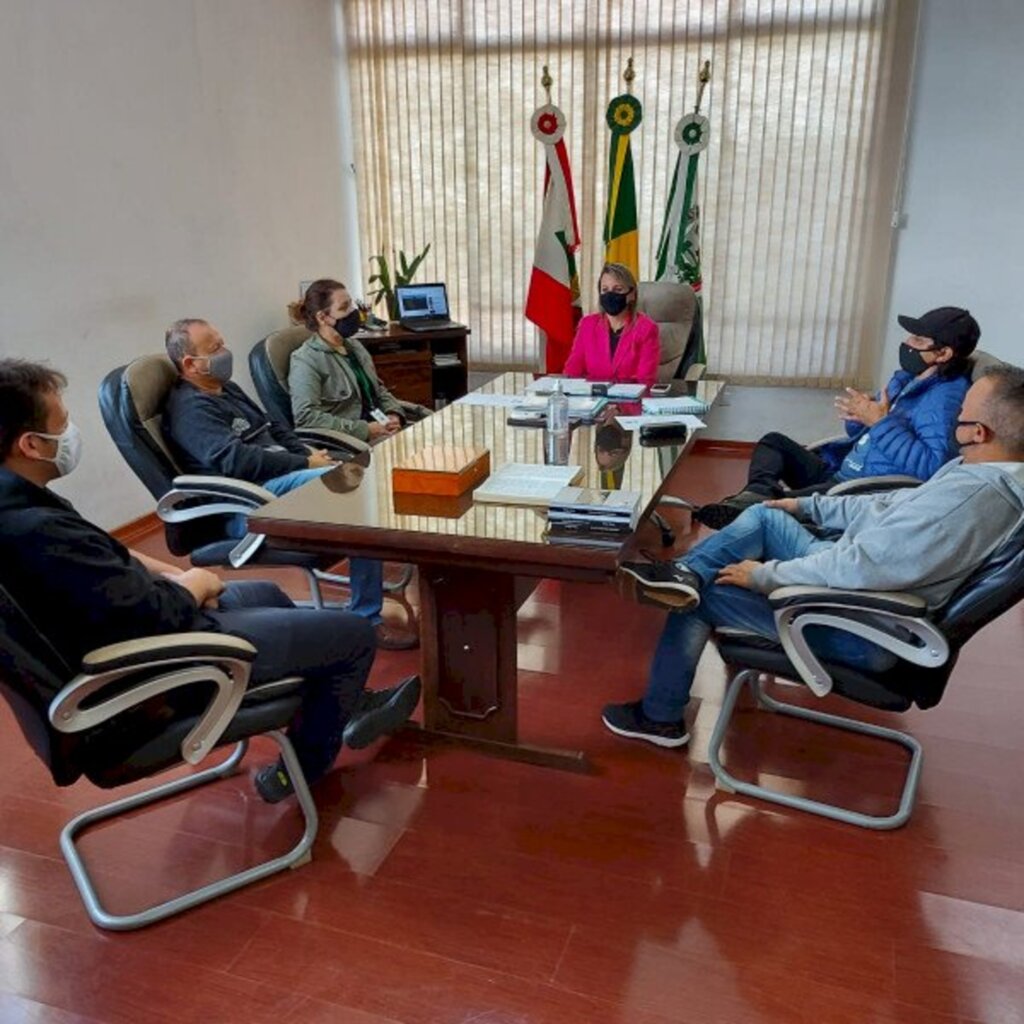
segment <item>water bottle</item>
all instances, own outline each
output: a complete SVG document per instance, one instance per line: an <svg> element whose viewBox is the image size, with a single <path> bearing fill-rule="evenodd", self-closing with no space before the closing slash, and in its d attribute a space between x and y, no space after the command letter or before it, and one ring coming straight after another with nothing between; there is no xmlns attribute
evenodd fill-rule
<svg viewBox="0 0 1024 1024"><path fill-rule="evenodd" d="M547 429L554 435L568 434L569 428L569 400L562 390L562 384L560 380L555 382L555 387L548 399L546 422Z"/></svg>
<svg viewBox="0 0 1024 1024"><path fill-rule="evenodd" d="M561 381L557 381L554 390L548 398L545 434L545 461L550 464L567 465L570 445L569 428L569 400L562 390Z"/></svg>

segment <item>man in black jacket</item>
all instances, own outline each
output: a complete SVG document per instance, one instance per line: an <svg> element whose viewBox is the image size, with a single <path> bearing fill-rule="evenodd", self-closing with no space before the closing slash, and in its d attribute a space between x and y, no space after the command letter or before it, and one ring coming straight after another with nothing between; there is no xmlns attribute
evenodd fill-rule
<svg viewBox="0 0 1024 1024"><path fill-rule="evenodd" d="M81 451L80 434L69 418L60 394L66 378L46 366L5 358L0 361L0 581L63 659L76 667L86 652L105 645L150 635L209 630L242 636L258 649L251 676L254 683L300 674L305 680L304 703L288 731L308 780L316 781L330 769L343 742L359 748L403 724L419 701L419 679L413 676L394 689L368 694L363 690L375 652L373 630L364 618L348 613L296 608L281 590L270 583L224 584L214 573L198 568L186 570L130 550L79 515L69 503L50 491L46 485L75 469ZM291 785L280 763L260 770L254 781L263 798L273 802L291 793Z"/></svg>
<svg viewBox="0 0 1024 1024"><path fill-rule="evenodd" d="M167 440L186 472L229 476L260 485L278 495L289 492L330 469L335 464L325 450L310 451L291 430L272 421L231 379L234 360L219 331L202 319L182 319L172 324L165 334L166 351L180 374L163 411L163 429ZM352 595L350 610L374 623L378 648L386 650L403 650L418 646L417 636L382 622L383 574L381 561L356 557L349 560ZM239 536L244 535L244 524L239 522Z"/></svg>

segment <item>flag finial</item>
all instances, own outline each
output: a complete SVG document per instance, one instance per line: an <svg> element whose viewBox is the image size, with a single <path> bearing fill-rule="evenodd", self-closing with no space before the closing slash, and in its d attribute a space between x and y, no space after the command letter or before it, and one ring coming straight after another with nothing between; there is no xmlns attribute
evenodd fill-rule
<svg viewBox="0 0 1024 1024"><path fill-rule="evenodd" d="M706 87L711 77L711 66L709 60L705 60L698 75L699 84L696 102L694 109L694 114L699 113L703 94Z"/></svg>
<svg viewBox="0 0 1024 1024"><path fill-rule="evenodd" d="M540 83L546 94L548 104L551 104L551 88L553 84L553 80L549 72L549 67L545 64L542 68L542 75Z"/></svg>
<svg viewBox="0 0 1024 1024"><path fill-rule="evenodd" d="M634 61L633 57L628 57L627 64L623 77L626 83L626 89L627 93L631 93L632 88L632 84L636 76L634 68Z"/></svg>

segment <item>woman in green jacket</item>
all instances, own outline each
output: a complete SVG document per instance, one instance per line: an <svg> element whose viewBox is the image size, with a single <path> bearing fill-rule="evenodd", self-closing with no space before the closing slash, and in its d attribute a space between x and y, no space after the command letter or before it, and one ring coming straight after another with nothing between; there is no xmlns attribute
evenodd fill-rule
<svg viewBox="0 0 1024 1024"><path fill-rule="evenodd" d="M344 284L330 279L320 279L310 284L303 299L289 305L289 313L294 323L305 325L313 334L290 356L289 388L296 427L321 427L342 431L365 441L375 442L399 431L407 421L419 419L429 412L425 408L399 401L379 379L369 352L353 336L360 328L359 311Z"/></svg>

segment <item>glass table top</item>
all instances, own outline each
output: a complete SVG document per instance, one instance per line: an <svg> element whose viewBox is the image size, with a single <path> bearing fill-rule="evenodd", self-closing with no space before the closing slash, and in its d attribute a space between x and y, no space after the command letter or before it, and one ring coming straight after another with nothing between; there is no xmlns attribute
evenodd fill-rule
<svg viewBox="0 0 1024 1024"><path fill-rule="evenodd" d="M285 538L301 524L327 527L340 544L350 541L368 547L388 533L391 546L400 533L403 551L438 550L440 538L448 538L453 550L464 544L481 551L474 541L486 541L490 545L546 545L546 507L474 503L470 492L458 498L403 494L392 491L392 469L428 446L484 447L489 450L491 474L506 463L545 463L545 430L534 426L511 426L506 422L512 409L505 405L480 405L457 401L372 448L369 455L341 465L299 489L274 500L250 516L251 530ZM617 425L615 414L637 415L640 403L614 403L601 410L600 422L572 429L568 462L583 467L577 486L638 491L645 512L657 496L669 471L693 440L693 432L653 447L640 443L639 436ZM527 373L505 373L472 395L522 395L533 376ZM693 394L711 405L723 383L703 380L694 384L675 383L674 394ZM586 547L560 541L557 547ZM314 530L315 535L326 536L328 531Z"/></svg>

